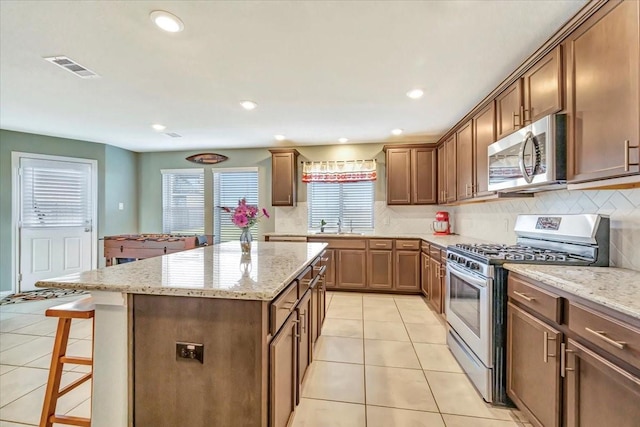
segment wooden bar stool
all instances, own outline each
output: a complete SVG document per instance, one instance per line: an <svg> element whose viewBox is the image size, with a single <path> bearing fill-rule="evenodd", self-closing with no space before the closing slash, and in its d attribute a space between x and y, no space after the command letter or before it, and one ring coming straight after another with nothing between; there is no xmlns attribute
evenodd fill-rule
<svg viewBox="0 0 640 427"><path fill-rule="evenodd" d="M71 357L66 355L67 346L72 319L93 319L95 311L91 297L46 309L45 316L59 318L45 396L40 423L40 427L52 427L54 423L87 427L91 426L91 419L89 418L59 415L55 414L56 406L59 398L77 387L92 378L93 362L93 350L92 357ZM92 366L91 371L60 390L61 379L64 363Z"/></svg>

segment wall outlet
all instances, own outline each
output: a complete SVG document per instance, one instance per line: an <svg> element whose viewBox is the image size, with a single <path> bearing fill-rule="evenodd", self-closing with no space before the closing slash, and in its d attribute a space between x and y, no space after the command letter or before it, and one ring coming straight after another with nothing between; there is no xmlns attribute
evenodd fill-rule
<svg viewBox="0 0 640 427"><path fill-rule="evenodd" d="M123 202L119 202L118 207L119 210L124 210L124 204Z"/></svg>
<svg viewBox="0 0 640 427"><path fill-rule="evenodd" d="M176 342L176 359L182 359L197 360L201 363L203 363L204 351L204 345L198 343Z"/></svg>

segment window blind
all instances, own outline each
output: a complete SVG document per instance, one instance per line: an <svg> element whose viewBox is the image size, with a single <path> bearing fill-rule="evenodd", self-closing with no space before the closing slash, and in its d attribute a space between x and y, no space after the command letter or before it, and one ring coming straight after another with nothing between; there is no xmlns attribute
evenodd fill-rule
<svg viewBox="0 0 640 427"><path fill-rule="evenodd" d="M258 174L257 170L244 171L226 171L218 172L214 170L214 205L216 208L214 214L214 242L217 243L225 242L239 239L242 230L233 224L231 220L232 214L223 211L218 207L228 207L233 211L242 197L246 198L248 204L253 205L258 205ZM255 237L257 233L257 224L250 228Z"/></svg>
<svg viewBox="0 0 640 427"><path fill-rule="evenodd" d="M335 183L314 182L307 184L308 198L308 229L319 228L322 218L327 222L326 228L337 229L337 221L341 220L343 230L355 229L364 230L373 229L374 225L374 212L373 214L375 181L363 181L359 182Z"/></svg>
<svg viewBox="0 0 640 427"><path fill-rule="evenodd" d="M80 163L28 158L22 158L20 167L21 181L22 210L21 215L22 227L91 227L92 202L91 197L92 180L91 165L87 163Z"/></svg>
<svg viewBox="0 0 640 427"><path fill-rule="evenodd" d="M182 170L162 170L163 226L163 233L184 234L204 233L204 169L186 169Z"/></svg>

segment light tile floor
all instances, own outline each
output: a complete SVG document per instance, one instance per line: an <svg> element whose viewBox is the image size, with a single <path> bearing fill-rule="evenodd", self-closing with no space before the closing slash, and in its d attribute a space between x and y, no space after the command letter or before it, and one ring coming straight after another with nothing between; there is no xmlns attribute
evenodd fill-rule
<svg viewBox="0 0 640 427"><path fill-rule="evenodd" d="M51 358L53 343L58 319L45 317L44 312L49 307L65 303L81 297L76 296L68 298L62 298L0 306L0 427L38 426L40 417ZM89 381L59 399L57 412L61 414L86 417L90 416L90 400L91 382ZM73 320L67 354L77 356L91 356L92 325L90 320ZM67 384L79 377L89 368L85 366L73 365L65 365L62 384ZM59 424L53 425L57 427L63 427Z"/></svg>
<svg viewBox="0 0 640 427"><path fill-rule="evenodd" d="M519 411L494 408L483 402L445 345L445 322L433 313L421 297L329 292L327 296L328 309L323 331L314 351L314 361L307 373L303 387L301 403L296 410L292 427L529 427ZM0 427L34 426L38 424L48 372L56 320L44 316L45 309L79 297L0 306ZM90 383L86 383L60 399L58 413L80 416L90 416ZM79 320L72 325L69 354L89 357L91 349L91 321ZM73 381L86 367L67 364L62 383Z"/></svg>
<svg viewBox="0 0 640 427"><path fill-rule="evenodd" d="M327 292L328 309L322 335L314 348L314 360L307 373L303 384L301 403L297 408L293 420L294 427L529 427L520 411L493 407L483 401L446 346L446 329L444 320L433 312L422 297Z"/></svg>

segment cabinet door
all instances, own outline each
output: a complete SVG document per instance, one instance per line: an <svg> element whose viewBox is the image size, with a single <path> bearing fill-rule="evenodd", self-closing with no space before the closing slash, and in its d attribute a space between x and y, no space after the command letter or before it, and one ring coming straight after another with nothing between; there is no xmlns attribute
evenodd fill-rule
<svg viewBox="0 0 640 427"><path fill-rule="evenodd" d="M420 251L405 251L399 250L395 252L395 274L394 287L396 290L409 291L420 291Z"/></svg>
<svg viewBox="0 0 640 427"><path fill-rule="evenodd" d="M429 294L430 298L429 300L431 305L437 313L443 313L443 294L441 280L441 265L440 261L431 257L429 267Z"/></svg>
<svg viewBox="0 0 640 427"><path fill-rule="evenodd" d="M311 349L310 353L311 355L310 359L312 359L313 351L313 347L318 338L320 334L319 330L321 326L319 307L320 302L319 301L321 293L321 280L316 285L316 286L311 289L311 301L312 313L310 317L311 321Z"/></svg>
<svg viewBox="0 0 640 427"><path fill-rule="evenodd" d="M366 250L360 250L338 249L337 272L337 288L362 288L366 287Z"/></svg>
<svg viewBox="0 0 640 427"><path fill-rule="evenodd" d="M297 376L298 375L296 399L296 404L299 404L301 392L301 385L308 367L311 362L311 338L312 318L314 313L311 302L311 292L307 291L305 295L300 301L296 310L299 316L298 347Z"/></svg>
<svg viewBox="0 0 640 427"><path fill-rule="evenodd" d="M572 33L565 43L567 55L567 94L569 117L569 131L567 173L569 182L579 182L640 173L640 167L628 163L638 163L638 148L626 149L626 140L632 146L639 146L640 124L639 118L640 112L639 85L640 41L638 17L640 5L638 1L614 1L607 4Z"/></svg>
<svg viewBox="0 0 640 427"><path fill-rule="evenodd" d="M288 153L272 153L272 206L295 206L296 200L296 195L295 191L297 182L297 166L295 163L296 154L287 152Z"/></svg>
<svg viewBox="0 0 640 427"><path fill-rule="evenodd" d="M368 260L367 264L368 268L368 287L372 289L392 289L393 285L393 251L387 250L370 250L368 253Z"/></svg>
<svg viewBox="0 0 640 427"><path fill-rule="evenodd" d="M473 179L474 175L473 156L472 120L461 127L456 133L456 154L457 160L456 164L457 176L457 200L470 199L473 195L474 184Z"/></svg>
<svg viewBox="0 0 640 427"><path fill-rule="evenodd" d="M387 205L406 205L411 204L411 149L407 148L389 148L386 153L387 195Z"/></svg>
<svg viewBox="0 0 640 427"><path fill-rule="evenodd" d="M297 356L298 322L297 314L295 310L269 345L269 360L270 396L269 401L270 411L270 426L277 427L286 427L296 405L297 373Z"/></svg>
<svg viewBox="0 0 640 427"><path fill-rule="evenodd" d="M438 204L446 204L446 154L445 145L443 144L437 148L437 159L438 169L437 173L438 179L437 178L438 198Z"/></svg>
<svg viewBox="0 0 640 427"><path fill-rule="evenodd" d="M507 394L517 405L520 409L528 414L534 425L548 427L561 426L561 401L560 346L563 334L509 302L507 308Z"/></svg>
<svg viewBox="0 0 640 427"><path fill-rule="evenodd" d="M455 136L453 136L445 142L445 166L446 184L445 195L447 203L455 202L457 197L457 154Z"/></svg>
<svg viewBox="0 0 640 427"><path fill-rule="evenodd" d="M496 141L495 132L495 111L494 102L492 102L477 114L473 119L474 158L475 170L475 179L474 196L482 196L492 194L488 190L488 147Z"/></svg>
<svg viewBox="0 0 640 427"><path fill-rule="evenodd" d="M327 268L325 274L325 288L336 288L336 264L335 249L326 249L324 257L325 261L323 261Z"/></svg>
<svg viewBox="0 0 640 427"><path fill-rule="evenodd" d="M496 111L497 117L496 121L497 133L497 139L500 139L521 128L523 120L522 119L522 81L518 80L502 92L496 99Z"/></svg>
<svg viewBox="0 0 640 427"><path fill-rule="evenodd" d="M539 61L529 70L523 75L524 93L524 100L523 121L525 125L532 123L543 117L556 112L562 110L562 70L561 47L557 46L556 48Z"/></svg>
<svg viewBox="0 0 640 427"><path fill-rule="evenodd" d="M567 354L565 379L566 393L566 426L571 427L599 427L604 426L627 427L637 426L640 419L640 378L634 375L600 356L569 338L566 350Z"/></svg>
<svg viewBox="0 0 640 427"><path fill-rule="evenodd" d="M437 185L436 172L437 168L436 161L436 153L435 148L415 148L412 152L412 190L413 188L412 200L413 204L437 204Z"/></svg>
<svg viewBox="0 0 640 427"><path fill-rule="evenodd" d="M429 256L425 253L421 253L421 289L422 293L425 297L429 297L429 285L428 287L429 279Z"/></svg>

